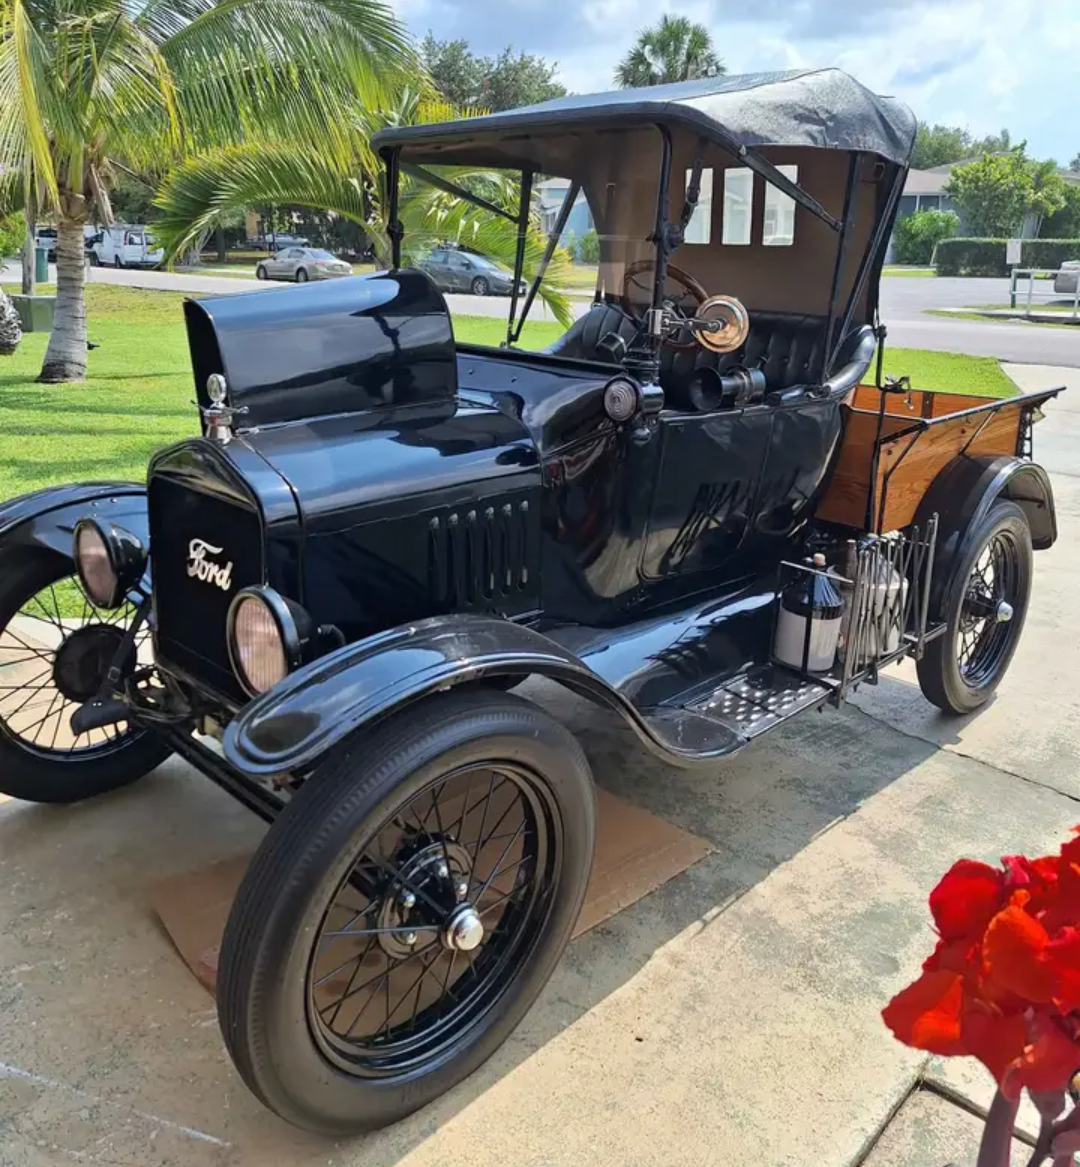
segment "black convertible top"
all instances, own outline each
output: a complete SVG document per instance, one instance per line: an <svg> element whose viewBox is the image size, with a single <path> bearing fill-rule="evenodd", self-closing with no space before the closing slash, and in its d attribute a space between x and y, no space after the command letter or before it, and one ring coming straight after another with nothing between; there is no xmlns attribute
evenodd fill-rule
<svg viewBox="0 0 1080 1167"><path fill-rule="evenodd" d="M410 158L437 161L445 148L472 141L483 151L483 143L514 135L516 155L524 162L530 152L522 139L532 132L544 133L648 122L685 127L726 147L808 147L873 153L893 163L906 164L914 141L916 121L908 107L894 98L875 95L849 75L835 68L718 77L659 86L571 96L500 113L442 123L384 129L372 137L377 149L405 147ZM465 161L465 151L450 149L454 161Z"/></svg>

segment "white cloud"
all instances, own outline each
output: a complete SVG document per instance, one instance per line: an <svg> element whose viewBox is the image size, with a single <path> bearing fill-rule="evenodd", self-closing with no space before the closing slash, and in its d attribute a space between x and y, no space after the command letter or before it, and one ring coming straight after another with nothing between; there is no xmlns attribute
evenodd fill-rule
<svg viewBox="0 0 1080 1167"><path fill-rule="evenodd" d="M760 0L736 7L725 0L460 0L397 0L398 10L420 36L431 27L437 36L466 37L479 52L496 52L508 43L558 62L562 81L574 91L587 92L611 87L614 65L632 44L640 28L655 22L664 11L677 11L707 25L731 73L837 64L872 88L905 99L922 120L964 125L980 136L1007 126L1017 139L1028 138L1032 153L1068 160L1080 149L1080 126L1075 114L1077 85L1080 81L1080 4L1075 0L931 0Z"/></svg>

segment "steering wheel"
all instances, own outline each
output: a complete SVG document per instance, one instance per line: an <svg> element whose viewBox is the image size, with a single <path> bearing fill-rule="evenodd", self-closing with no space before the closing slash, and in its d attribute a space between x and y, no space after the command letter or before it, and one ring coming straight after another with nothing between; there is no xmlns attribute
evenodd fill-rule
<svg viewBox="0 0 1080 1167"><path fill-rule="evenodd" d="M656 264L654 260L639 260L628 265L623 276L621 292L621 303L624 313L640 327L645 323L644 313L630 298L630 288L634 287L646 292L651 303L652 281L647 285L636 277L646 272L655 272ZM708 298L708 293L696 279L680 268L672 264L667 264L667 277L682 286L695 301L695 308L700 307ZM675 351L690 351L698 346L693 334L689 332L689 339L685 341L676 340L673 335L665 337L662 344Z"/></svg>

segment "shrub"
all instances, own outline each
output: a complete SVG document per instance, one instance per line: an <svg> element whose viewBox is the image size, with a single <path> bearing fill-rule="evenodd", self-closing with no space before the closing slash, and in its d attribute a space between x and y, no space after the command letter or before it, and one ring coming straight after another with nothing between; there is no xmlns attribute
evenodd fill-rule
<svg viewBox="0 0 1080 1167"><path fill-rule="evenodd" d="M590 229L580 239L577 249L577 258L579 262L594 265L600 263L600 254L599 239L595 229Z"/></svg>
<svg viewBox="0 0 1080 1167"><path fill-rule="evenodd" d="M1041 225L1039 235L1048 239L1074 238L1080 236L1080 184L1069 184L1065 190L1065 205L1054 214L1044 219Z"/></svg>
<svg viewBox="0 0 1080 1167"><path fill-rule="evenodd" d="M26 229L23 213L19 211L0 219L0 259L7 259L20 254L24 245Z"/></svg>
<svg viewBox="0 0 1080 1167"><path fill-rule="evenodd" d="M1006 261L1006 238L951 238L938 243L935 257L936 271L939 276L977 276L1000 277L1009 275L1010 269ZM1058 269L1065 260L1080 259L1080 239L1030 239L1022 241L1021 268L1035 268Z"/></svg>
<svg viewBox="0 0 1080 1167"><path fill-rule="evenodd" d="M926 265L932 262L935 248L940 242L956 235L959 228L959 217L952 211L922 210L897 220L894 235L895 258L897 263Z"/></svg>

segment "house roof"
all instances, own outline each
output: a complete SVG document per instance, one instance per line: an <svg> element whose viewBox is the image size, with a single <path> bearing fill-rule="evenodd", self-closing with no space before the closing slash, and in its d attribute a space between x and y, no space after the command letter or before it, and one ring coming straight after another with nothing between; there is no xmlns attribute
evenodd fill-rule
<svg viewBox="0 0 1080 1167"><path fill-rule="evenodd" d="M895 163L906 163L914 141L916 122L910 110L895 98L878 96L837 68L718 77L645 88L625 89L590 95L573 95L510 111L451 122L384 129L373 136L373 145L380 149L403 147L414 161L484 163L507 152L507 138L514 139L514 155L544 170L542 143L528 140L580 129L652 122L674 128L680 125L727 148L783 146L870 152Z"/></svg>
<svg viewBox="0 0 1080 1167"><path fill-rule="evenodd" d="M944 167L927 170L909 170L904 188L904 194L913 195L933 195L943 193L943 187L948 182L952 167Z"/></svg>

